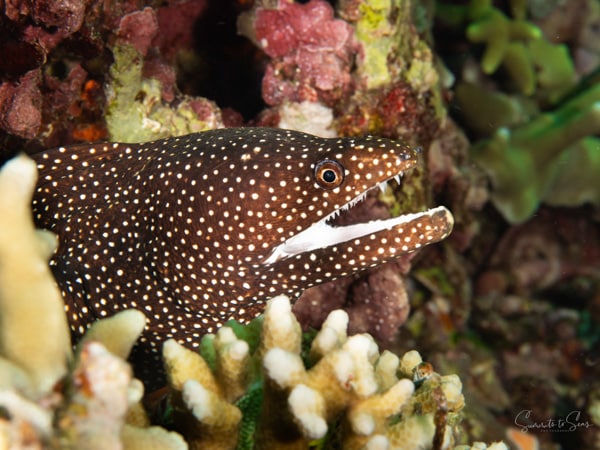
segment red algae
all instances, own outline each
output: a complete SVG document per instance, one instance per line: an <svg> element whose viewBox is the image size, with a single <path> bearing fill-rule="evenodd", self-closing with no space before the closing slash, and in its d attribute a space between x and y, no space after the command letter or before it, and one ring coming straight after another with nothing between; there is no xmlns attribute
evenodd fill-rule
<svg viewBox="0 0 600 450"><path fill-rule="evenodd" d="M20 78L18 82L6 82L0 85L0 126L5 129L14 134L26 138L32 138L36 136L41 125L41 113L42 97L39 85L41 74L39 70L35 69L28 72Z"/></svg>
<svg viewBox="0 0 600 450"><path fill-rule="evenodd" d="M352 29L350 25L334 17L333 9L326 1L312 0L304 5L292 2L280 1L276 10L260 7L256 10L254 28L256 41L263 51L272 58L266 70L262 85L264 101L270 105L277 105L285 101L321 101L326 104L332 104L349 91L352 81L350 73L353 55L356 49L352 37Z"/></svg>

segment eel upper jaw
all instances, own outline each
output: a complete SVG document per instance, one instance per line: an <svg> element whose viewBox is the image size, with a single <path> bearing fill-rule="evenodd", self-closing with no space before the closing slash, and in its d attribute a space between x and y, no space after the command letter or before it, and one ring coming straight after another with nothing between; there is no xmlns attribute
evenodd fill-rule
<svg viewBox="0 0 600 450"><path fill-rule="evenodd" d="M401 175L396 175L363 192L344 205L276 247L271 254L262 264L269 265L296 255L332 246L369 235L380 231L393 228L415 220L421 217L432 215L442 210L447 210L443 207L434 208L421 212L405 214L393 218L382 220L375 220L367 222L343 226L333 226L328 223L342 212L351 208L365 198L370 191L379 187L383 193L389 180L394 179L399 183Z"/></svg>

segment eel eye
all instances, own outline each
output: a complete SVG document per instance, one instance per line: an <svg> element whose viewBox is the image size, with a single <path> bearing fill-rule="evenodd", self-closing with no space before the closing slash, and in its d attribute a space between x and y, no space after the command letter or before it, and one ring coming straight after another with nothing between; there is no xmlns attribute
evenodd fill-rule
<svg viewBox="0 0 600 450"><path fill-rule="evenodd" d="M315 177L318 184L325 189L333 189L341 185L344 179L344 167L338 162L331 160L323 160L316 165L315 172Z"/></svg>

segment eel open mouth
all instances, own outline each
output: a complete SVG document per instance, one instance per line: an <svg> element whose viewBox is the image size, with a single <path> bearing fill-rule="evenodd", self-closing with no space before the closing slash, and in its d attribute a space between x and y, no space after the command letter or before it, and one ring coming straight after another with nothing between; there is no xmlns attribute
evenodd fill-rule
<svg viewBox="0 0 600 450"><path fill-rule="evenodd" d="M276 247L271 255L265 260L263 264L272 264L284 259L315 250L325 248L356 239L385 230L390 230L418 220L441 214L447 216L445 230L439 230L439 239L424 239L428 241L416 246L412 250L437 241L447 236L451 230L453 222L451 213L443 206L433 208L420 212L404 214L384 220L374 220L364 223L360 223L342 226L332 225L331 221L343 212L350 209L366 198L367 194L378 187L384 192L389 181L394 179L400 184L401 175L397 175L385 181L366 190L344 205L304 230L295 235ZM407 253L411 251L403 251L401 253Z"/></svg>

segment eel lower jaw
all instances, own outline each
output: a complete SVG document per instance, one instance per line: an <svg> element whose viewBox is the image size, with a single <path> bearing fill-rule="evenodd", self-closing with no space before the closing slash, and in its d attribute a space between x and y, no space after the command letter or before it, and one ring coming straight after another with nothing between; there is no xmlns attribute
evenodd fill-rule
<svg viewBox="0 0 600 450"><path fill-rule="evenodd" d="M348 203L276 247L271 254L262 264L268 265L301 254L333 246L386 230L390 230L396 228L400 229L407 224L414 224L421 219L428 224L432 216L444 216L445 228L437 230L426 230L428 234L423 234L421 239L407 249L403 248L400 253L408 253L428 244L436 242L446 237L452 229L453 221L451 213L443 206L433 208L420 212L405 214L385 220L375 220L367 222L343 226L332 226L329 222L342 212L352 207L365 198L368 192L377 187L373 187L356 197ZM387 181L377 185L381 190L385 189Z"/></svg>

